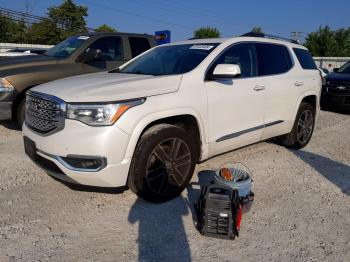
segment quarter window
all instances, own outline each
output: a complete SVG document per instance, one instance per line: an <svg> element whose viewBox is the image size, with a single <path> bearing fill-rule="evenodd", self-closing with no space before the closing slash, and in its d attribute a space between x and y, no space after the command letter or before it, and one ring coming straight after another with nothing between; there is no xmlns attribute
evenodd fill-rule
<svg viewBox="0 0 350 262"><path fill-rule="evenodd" d="M286 46L276 44L262 43L257 43L256 45L258 54L258 58L259 76L264 76L269 75L280 74L284 73L288 71L292 68L292 62L289 51Z"/></svg>
<svg viewBox="0 0 350 262"><path fill-rule="evenodd" d="M90 50L91 49L99 49L102 53L102 60L105 61L118 61L123 60L124 56L123 57L122 46L122 41L120 37L104 37L97 40L89 46L86 50L86 52Z"/></svg>
<svg viewBox="0 0 350 262"><path fill-rule="evenodd" d="M316 70L317 68L317 67L312 57L308 51L304 49L298 48L293 48L294 52L296 55L303 69Z"/></svg>
<svg viewBox="0 0 350 262"><path fill-rule="evenodd" d="M208 73L212 74L217 64L236 64L240 66L241 72L241 77L250 77L257 76L257 58L255 45L251 43L242 43L233 46L220 55L218 59L214 63L210 69Z"/></svg>
<svg viewBox="0 0 350 262"><path fill-rule="evenodd" d="M144 38L136 37L129 37L129 41L132 55L133 58L137 56L147 50L151 47L149 42L148 39Z"/></svg>

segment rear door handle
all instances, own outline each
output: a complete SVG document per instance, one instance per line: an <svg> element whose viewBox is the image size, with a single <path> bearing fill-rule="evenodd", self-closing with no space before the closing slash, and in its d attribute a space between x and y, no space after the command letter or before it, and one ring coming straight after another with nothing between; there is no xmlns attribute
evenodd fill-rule
<svg viewBox="0 0 350 262"><path fill-rule="evenodd" d="M295 86L300 86L304 85L304 82L302 81L297 81L296 83L295 81Z"/></svg>
<svg viewBox="0 0 350 262"><path fill-rule="evenodd" d="M255 91L260 91L265 89L265 86L263 85L256 85L254 88Z"/></svg>

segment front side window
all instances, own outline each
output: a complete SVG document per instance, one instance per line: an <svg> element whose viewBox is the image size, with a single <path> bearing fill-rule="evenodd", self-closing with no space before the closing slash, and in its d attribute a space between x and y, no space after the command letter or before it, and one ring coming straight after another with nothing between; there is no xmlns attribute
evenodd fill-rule
<svg viewBox="0 0 350 262"><path fill-rule="evenodd" d="M215 48L218 44L208 43L210 44L187 44L163 46L157 47L142 55L138 58L119 70L114 70L110 72L128 73L133 74L156 75L168 75L183 74L192 70L198 66Z"/></svg>
<svg viewBox="0 0 350 262"><path fill-rule="evenodd" d="M97 40L88 47L84 52L88 52L92 49L99 50L102 52L102 56L101 60L104 61L119 61L124 59L122 48L122 41L120 37L104 37Z"/></svg>
<svg viewBox="0 0 350 262"><path fill-rule="evenodd" d="M132 55L132 59L133 58L137 56L147 50L151 47L148 39L147 38L135 37L129 37L129 41Z"/></svg>
<svg viewBox="0 0 350 262"><path fill-rule="evenodd" d="M241 72L241 77L252 77L257 76L258 69L257 66L257 55L255 45L252 43L240 43L242 44L237 44L231 47L222 54L216 59L214 63L209 70L207 74L212 74L215 68L219 64L236 64L240 66Z"/></svg>
<svg viewBox="0 0 350 262"><path fill-rule="evenodd" d="M293 66L289 51L286 46L276 44L262 43L257 43L256 45L258 54L259 68L259 76L273 75L277 74L281 74L286 72L290 70Z"/></svg>
<svg viewBox="0 0 350 262"><path fill-rule="evenodd" d="M339 67L338 73L345 73L349 74L350 72L350 61L349 61L340 68Z"/></svg>
<svg viewBox="0 0 350 262"><path fill-rule="evenodd" d="M66 39L47 51L46 51L44 55L52 57L57 57L64 58L69 56L82 46L85 41L89 39L89 36L83 36L85 35L81 36L73 36Z"/></svg>
<svg viewBox="0 0 350 262"><path fill-rule="evenodd" d="M312 70L317 70L317 67L312 57L308 51L304 49L298 48L293 48L293 50L297 57L299 62L303 69Z"/></svg>

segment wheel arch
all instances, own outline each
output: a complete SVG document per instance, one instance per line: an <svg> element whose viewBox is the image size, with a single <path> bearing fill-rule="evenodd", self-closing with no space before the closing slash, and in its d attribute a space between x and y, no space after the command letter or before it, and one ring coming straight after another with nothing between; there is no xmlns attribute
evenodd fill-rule
<svg viewBox="0 0 350 262"><path fill-rule="evenodd" d="M300 106L302 102L307 102L313 106L314 107L315 119L316 117L317 119L320 106L319 101L319 95L314 92L308 91L310 92L306 92L301 96L300 96L296 105L295 110L293 116L293 124L295 120Z"/></svg>
<svg viewBox="0 0 350 262"><path fill-rule="evenodd" d="M17 109L23 98L24 99L26 95L26 93L27 91L32 88L36 86L37 85L32 85L30 86L25 88L20 92L17 95L13 101L12 110L12 117L15 121L17 118Z"/></svg>
<svg viewBox="0 0 350 262"><path fill-rule="evenodd" d="M133 130L125 154L125 158L132 158L135 149L138 142L140 138L147 129L153 126L158 124L165 123L177 125L182 126L183 124L185 128L190 131L190 134L198 137L197 142L197 149L200 156L199 158L203 158L203 155L206 154L206 135L204 126L203 122L198 114L193 110L186 110L182 109L180 110L175 110L163 112L158 112L147 116L140 120Z"/></svg>

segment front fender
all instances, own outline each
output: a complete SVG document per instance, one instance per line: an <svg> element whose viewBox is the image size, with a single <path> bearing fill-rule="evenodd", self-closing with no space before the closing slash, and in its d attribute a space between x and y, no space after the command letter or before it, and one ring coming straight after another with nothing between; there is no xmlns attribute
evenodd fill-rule
<svg viewBox="0 0 350 262"><path fill-rule="evenodd" d="M200 137L202 143L201 147L202 153L202 159L206 158L208 153L207 146L207 135L205 131L204 123L201 118L199 114L194 109L190 108L178 108L174 109L165 110L161 111L150 114L144 117L140 120L132 131L129 143L127 147L125 158L132 158L135 149L139 139L145 128L154 122L159 121L166 118L177 116L185 115L189 115L195 118L199 127ZM119 128L123 129L122 127ZM127 132L126 130L123 131Z"/></svg>

